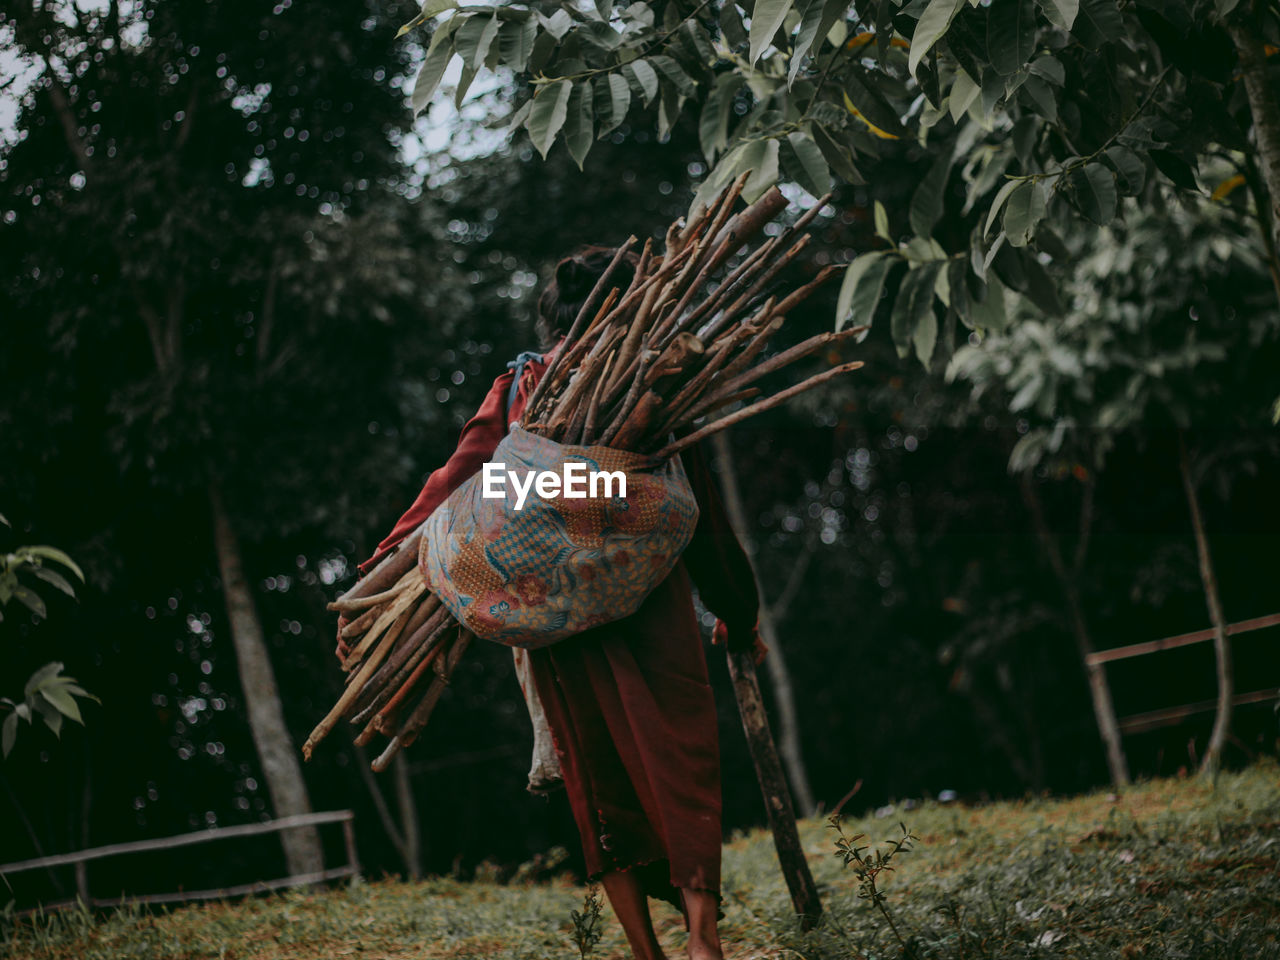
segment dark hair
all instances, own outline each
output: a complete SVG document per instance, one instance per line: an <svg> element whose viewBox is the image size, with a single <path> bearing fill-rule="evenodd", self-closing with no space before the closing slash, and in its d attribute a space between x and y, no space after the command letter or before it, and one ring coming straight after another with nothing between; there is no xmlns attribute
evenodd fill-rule
<svg viewBox="0 0 1280 960"><path fill-rule="evenodd" d="M588 245L579 248L556 264L555 275L542 292L538 301L538 317L536 328L541 348L545 350L553 347L559 338L567 333L583 304L617 252L617 248L600 245ZM611 278L610 286L624 289L631 284L639 257L630 252L616 267Z"/></svg>

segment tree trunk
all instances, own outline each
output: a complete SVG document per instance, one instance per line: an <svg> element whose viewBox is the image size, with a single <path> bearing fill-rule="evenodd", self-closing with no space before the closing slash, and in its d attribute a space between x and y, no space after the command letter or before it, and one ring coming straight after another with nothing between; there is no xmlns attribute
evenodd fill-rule
<svg viewBox="0 0 1280 960"><path fill-rule="evenodd" d="M1274 81L1269 81L1263 30L1257 16L1242 3L1242 13L1231 20L1229 30L1238 53L1242 77L1253 120L1256 150L1263 179L1269 195L1269 225L1273 250L1280 250L1280 98Z"/></svg>
<svg viewBox="0 0 1280 960"><path fill-rule="evenodd" d="M810 929L822 914L822 905L798 835L795 816L787 786L769 728L767 716L760 695L752 652L728 653L727 659L744 730L764 799L768 819L780 865L796 912L800 917L802 929Z"/></svg>
<svg viewBox="0 0 1280 960"><path fill-rule="evenodd" d="M1230 648L1226 630L1226 622L1219 595L1216 577L1193 480L1184 435L1179 432L1179 467L1194 533L1201 579L1209 615L1214 632L1214 644L1218 699L1213 727L1200 767L1201 774L1216 775L1221 761L1221 754L1230 733L1233 693L1233 672Z"/></svg>
<svg viewBox="0 0 1280 960"><path fill-rule="evenodd" d="M1022 491L1038 536L1063 592L1072 633L1082 663L1086 671L1096 725L1104 745L1108 767L1113 784L1117 787L1128 786L1130 780L1118 723L1104 667L1089 660L1095 649L1088 631L1075 578L1065 565L1059 545L1048 527L1032 474L1028 471L1022 475ZM1087 530L1080 530L1081 537L1087 537Z"/></svg>
<svg viewBox="0 0 1280 960"><path fill-rule="evenodd" d="M417 880L422 876L420 822L410 779L408 762L402 753L394 761L393 768L397 801L402 828L403 848L402 854L410 880Z"/></svg>
<svg viewBox="0 0 1280 960"><path fill-rule="evenodd" d="M780 737L778 749L787 771L798 810L804 816L813 815L815 803L802 753L792 684L772 610L757 574L757 587L760 597L759 627L761 638L769 648L769 654L765 657L777 707ZM720 432L711 438L715 460L720 473L726 511L731 524L746 553L753 559L756 553L754 540L748 526L729 444L726 435Z"/></svg>
<svg viewBox="0 0 1280 960"><path fill-rule="evenodd" d="M312 812L296 748L287 728L262 628L243 569L239 543L217 486L211 484L208 489L216 548L231 632L252 735L275 817L284 817ZM281 835L288 871L294 875L316 873L323 871L322 850L317 829L313 826L282 831Z"/></svg>

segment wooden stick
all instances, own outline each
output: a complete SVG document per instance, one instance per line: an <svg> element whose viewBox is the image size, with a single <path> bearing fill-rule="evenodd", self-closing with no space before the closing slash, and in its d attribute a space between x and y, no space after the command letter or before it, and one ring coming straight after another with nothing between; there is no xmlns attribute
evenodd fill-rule
<svg viewBox="0 0 1280 960"><path fill-rule="evenodd" d="M399 731L392 739L385 750L370 766L376 772L382 772L402 747L411 744L425 725L449 682L447 677L451 675L458 662L468 646L473 635L464 629L447 653L446 677L435 677L421 701Z"/></svg>
<svg viewBox="0 0 1280 960"><path fill-rule="evenodd" d="M660 459L666 458L717 432L782 403L837 376L858 369L864 365L862 361L852 361L830 369L766 398L719 419L684 437L676 440L659 450L654 456Z"/></svg>
<svg viewBox="0 0 1280 960"><path fill-rule="evenodd" d="M405 538L401 545L389 554L366 576L360 580L349 590L338 598L337 602L353 600L385 590L396 582L411 567L416 565L423 529L421 525Z"/></svg>
<svg viewBox="0 0 1280 960"><path fill-rule="evenodd" d="M788 314L798 305L810 296L813 291L846 268L842 265L829 265L821 270L815 279L786 296L779 304L777 310L779 314Z"/></svg>
<svg viewBox="0 0 1280 960"><path fill-rule="evenodd" d="M633 444L643 435L662 402L661 396L651 390L644 393L631 413L611 440L612 444L622 449L631 449Z"/></svg>
<svg viewBox="0 0 1280 960"><path fill-rule="evenodd" d="M391 601L407 589L415 577L419 575L416 566L411 568L390 588L380 593L351 599L340 598L328 604L327 609L344 613L351 613Z"/></svg>
<svg viewBox="0 0 1280 960"><path fill-rule="evenodd" d="M825 345L837 343L866 331L865 325L836 332L827 332L816 335L770 358L729 380L724 385L723 389L731 391L740 389L757 380L815 352Z"/></svg>
<svg viewBox="0 0 1280 960"><path fill-rule="evenodd" d="M387 637L384 637L361 668L356 680L346 688L330 711L314 729L305 742L302 749L304 759L309 760L315 747L332 729L338 718L344 715L348 707L354 700L366 681L377 669L390 647Z"/></svg>
<svg viewBox="0 0 1280 960"><path fill-rule="evenodd" d="M420 580L416 585L405 591L393 601L356 646L343 661L344 669L350 670L352 666L357 665L376 640L396 622L400 615L426 588L425 581Z"/></svg>
<svg viewBox="0 0 1280 960"><path fill-rule="evenodd" d="M795 911L800 917L802 930L812 928L822 913L823 907L799 838L790 794L769 726L755 671L752 652L729 652L727 658L731 679L750 753L764 797L766 811L776 850Z"/></svg>
<svg viewBox="0 0 1280 960"><path fill-rule="evenodd" d="M586 415L579 442L590 445L595 434L602 396L609 384L608 376L611 366L617 355L616 353L610 353L606 359L604 367L599 378L597 388L593 393Z"/></svg>

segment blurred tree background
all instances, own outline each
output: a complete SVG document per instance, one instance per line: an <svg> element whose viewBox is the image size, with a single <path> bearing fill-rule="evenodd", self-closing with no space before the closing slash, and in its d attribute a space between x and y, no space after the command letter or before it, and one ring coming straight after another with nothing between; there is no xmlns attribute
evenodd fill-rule
<svg viewBox="0 0 1280 960"><path fill-rule="evenodd" d="M55 656L102 704L82 703L86 726L24 727L0 769L0 862L314 809L354 808L362 862L369 871L470 873L487 860L507 871L576 838L563 796L536 800L523 790L532 735L504 648L469 658L428 736L381 778L348 739L334 739L298 774L287 760L342 686L326 604L414 497L506 361L533 344L533 300L554 259L579 244L655 234L684 212L710 167L699 117L639 106L577 162L562 142L541 159L526 131L502 129L528 82L500 72L455 114L441 103L415 125L405 95L424 48L393 36L417 5L373 0L347 5L161 0L5 1L0 17L4 94L14 106L0 155L0 450L1 547L56 543L85 570L77 601L46 591L48 619L9 603L0 626L0 695L20 700L24 679ZM1052 256L991 254L1011 293L998 315L930 306L938 353L902 358L893 298L855 289L860 322L875 318L858 376L732 432L731 451L757 567L795 692L798 743L815 801L829 809L858 782L861 806L952 789L969 798L1083 789L1113 779L1092 713L1079 636L1100 650L1210 626L1185 480L1191 481L1227 623L1276 612L1277 456L1274 426L1280 334L1264 182L1215 192L1164 176L1151 160L1110 226L1051 216L1038 234ZM936 164L928 143L903 136L858 157L856 184L839 185L796 274L895 245L875 209L918 227L914 198ZM202 847L196 857L147 855L94 865L94 895L237 883L314 862L314 836L292 846L242 842ZM1215 698L1214 649L1203 644L1106 668L1118 716ZM764 818L722 660L707 648L720 706L726 829ZM1128 774L1164 774L1199 764L1215 718L1211 710L1123 741ZM1276 750L1276 714L1267 702L1236 710L1222 758L1233 765ZM1274 629L1232 641L1239 691L1280 685ZM974 220L958 177L933 219L966 243ZM20 904L74 894L66 872L14 878ZM788 320L794 340L831 326L836 289ZM1207 122L1219 99L1185 103L1187 127ZM885 285L922 267L903 258ZM727 108L749 115L748 88ZM341 856L336 837L324 837L329 863Z"/></svg>

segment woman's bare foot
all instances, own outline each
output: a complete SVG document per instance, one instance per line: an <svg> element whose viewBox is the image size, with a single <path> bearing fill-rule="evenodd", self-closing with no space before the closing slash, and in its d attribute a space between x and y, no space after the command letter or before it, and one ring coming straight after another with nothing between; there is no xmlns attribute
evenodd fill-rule
<svg viewBox="0 0 1280 960"><path fill-rule="evenodd" d="M623 928L635 960L667 960L658 942L654 931L646 897L634 875L624 871L614 871L603 875L601 879L613 910ZM706 960L722 960L719 955L707 955Z"/></svg>
<svg viewBox="0 0 1280 960"><path fill-rule="evenodd" d="M723 953L718 933L717 922L718 903L715 895L709 891L686 889L681 889L689 933L687 952L690 960L723 960Z"/></svg>

